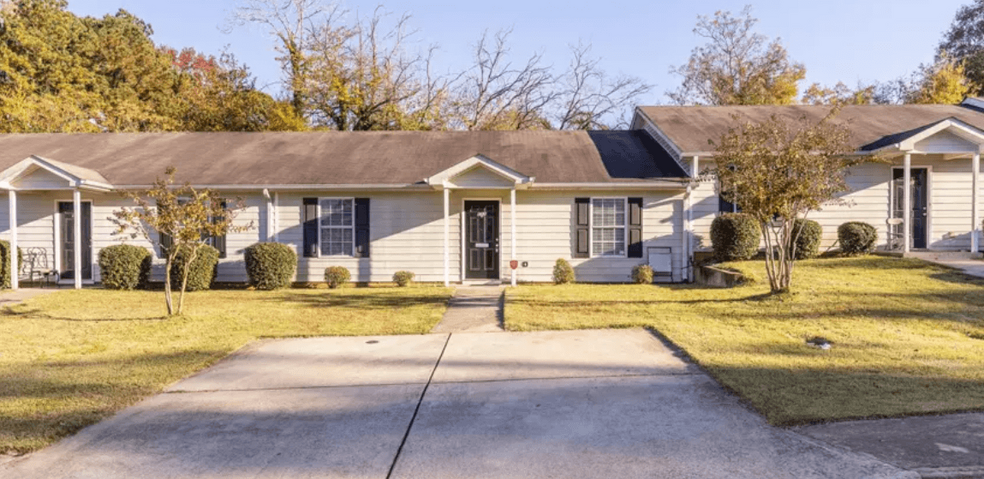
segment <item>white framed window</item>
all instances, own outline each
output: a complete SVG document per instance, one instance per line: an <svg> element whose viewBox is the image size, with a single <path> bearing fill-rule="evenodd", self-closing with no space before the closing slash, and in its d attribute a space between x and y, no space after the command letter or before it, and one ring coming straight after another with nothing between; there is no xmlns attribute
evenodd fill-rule
<svg viewBox="0 0 984 479"><path fill-rule="evenodd" d="M591 198L591 257L625 257L627 253L626 243L627 229L627 198Z"/></svg>
<svg viewBox="0 0 984 479"><path fill-rule="evenodd" d="M319 256L345 256L350 257L354 256L355 232L355 217L354 198L319 198L318 208L319 228Z"/></svg>

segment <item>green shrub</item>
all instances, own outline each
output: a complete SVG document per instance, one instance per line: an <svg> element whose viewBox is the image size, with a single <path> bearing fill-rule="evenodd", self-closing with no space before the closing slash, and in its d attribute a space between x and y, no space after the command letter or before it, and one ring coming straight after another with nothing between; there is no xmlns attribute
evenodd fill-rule
<svg viewBox="0 0 984 479"><path fill-rule="evenodd" d="M9 251L10 247L9 242L0 240L0 289L9 289L11 286L10 263ZM18 247L18 263L19 267L23 267L23 251Z"/></svg>
<svg viewBox="0 0 984 479"><path fill-rule="evenodd" d="M152 256L151 252L143 247L124 244L119 244L106 247L100 250L98 259L101 281L104 288L116 290L133 290L145 286L148 280L151 268Z"/></svg>
<svg viewBox="0 0 984 479"><path fill-rule="evenodd" d="M393 280L398 286L403 287L409 286L413 281L415 277L415 273L408 271L397 271L393 276Z"/></svg>
<svg viewBox="0 0 984 479"><path fill-rule="evenodd" d="M560 257L556 262L553 271L553 280L555 284L571 284L575 282L575 273L573 268L568 261Z"/></svg>
<svg viewBox="0 0 984 479"><path fill-rule="evenodd" d="M632 279L634 283L641 284L649 284L653 283L654 273L652 269L649 265L638 265L633 267L632 272Z"/></svg>
<svg viewBox="0 0 984 479"><path fill-rule="evenodd" d="M861 222L849 222L841 225L838 229L838 239L843 253L849 255L860 255L869 253L874 250L878 237L877 231L875 227L869 224Z"/></svg>
<svg viewBox="0 0 984 479"><path fill-rule="evenodd" d="M329 288L333 289L348 282L351 277L349 270L340 266L331 266L327 268L326 267L324 276Z"/></svg>
<svg viewBox="0 0 984 479"><path fill-rule="evenodd" d="M733 261L750 259L756 255L759 249L762 234L760 226L754 218L747 214L741 213L726 213L720 215L712 221L710 232L712 245L716 261Z"/></svg>
<svg viewBox="0 0 984 479"><path fill-rule="evenodd" d="M245 266L250 285L261 290L272 290L289 287L296 270L298 260L296 253L293 248L285 244L270 242L260 242L247 247L244 252Z"/></svg>
<svg viewBox="0 0 984 479"><path fill-rule="evenodd" d="M795 259L800 260L809 259L818 256L820 243L822 238L822 228L818 222L811 220L797 218L794 223L793 234L796 239L795 250Z"/></svg>
<svg viewBox="0 0 984 479"><path fill-rule="evenodd" d="M215 278L219 255L219 251L214 247L207 245L199 247L194 261L187 265L188 248L183 248L178 252L171 269L171 284L173 289L179 289L181 285L183 268L188 267L188 275L186 291L197 291L210 289Z"/></svg>

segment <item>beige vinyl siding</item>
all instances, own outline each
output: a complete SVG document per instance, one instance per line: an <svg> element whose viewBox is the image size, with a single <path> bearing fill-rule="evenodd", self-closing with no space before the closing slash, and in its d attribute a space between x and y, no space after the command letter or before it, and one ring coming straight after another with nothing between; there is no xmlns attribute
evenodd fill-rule
<svg viewBox="0 0 984 479"><path fill-rule="evenodd" d="M442 282L444 278L443 219L443 193L439 191L353 193L313 192L280 192L275 222L268 217L267 200L259 193L242 193L246 207L234 220L237 225L253 224L250 230L226 235L227 257L219 261L217 282L245 282L246 278L243 256L245 247L274 236L300 253L303 245L302 199L306 197L357 197L370 199L370 258L337 257L299 258L297 281L321 282L325 267L336 265L347 267L357 282L389 282L396 271L410 270L423 282ZM682 255L682 193L643 191L539 191L519 190L517 194L517 260L529 264L518 271L518 281L550 282L555 261L559 258L568 259L574 266L579 280L587 282L628 282L632 266L646 262L646 258L600 258L572 259L574 199L578 197L643 197L644 257L649 247L668 247L673 253L673 276L662 280L682 281L685 261ZM458 283L462 277L462 207L465 199L500 200L500 279L510 281L512 211L509 190L494 190L452 190L450 197L450 280ZM71 201L71 191L39 193L22 192L18 196L18 237L21 248L42 247L49 253L49 265L55 267L55 222L56 200ZM121 237L113 235L114 227L109 219L116 210L132 203L115 195L84 192L81 199L93 202L93 272L95 282L99 281L97 258L101 248L120 243ZM154 253L153 281L163 281L163 262L151 243L142 238L129 239L125 242L145 247ZM0 238L9 239L7 196L0 197Z"/></svg>
<svg viewBox="0 0 984 479"><path fill-rule="evenodd" d="M567 259L574 267L578 281L589 282L629 282L632 267L646 262L647 247L670 247L673 254L673 276L664 280L682 281L681 268L685 264L682 254L682 193L671 192L633 191L556 191L523 191L518 194L517 241L519 261L529 261L529 267L520 269L518 279L522 281L541 282L551 282L554 263L559 258ZM575 209L574 199L580 197L643 197L643 258L624 258L602 257L578 259L573 258L573 216Z"/></svg>
<svg viewBox="0 0 984 479"><path fill-rule="evenodd" d="M940 155L913 155L911 162L913 168L928 168L929 186L928 248L934 250L970 250L972 181L971 160L966 158L947 160ZM841 224L852 221L867 222L877 229L879 236L878 246L883 247L887 244L888 220L890 216L892 168L902 167L902 159L887 163L869 163L852 167L846 174L849 191L842 195L836 203L826 205L820 210L809 213L808 218L819 222L823 229L822 250L836 246L837 230ZM713 190L713 185L701 184L693 193L694 223L694 234L707 238L704 245L709 247L710 223L717 214L717 194L707 197L706 192ZM984 220L984 208L980 208L982 216ZM984 207L984 198L979 199Z"/></svg>
<svg viewBox="0 0 984 479"><path fill-rule="evenodd" d="M280 242L293 246L299 255L298 281L322 282L327 266L342 266L350 270L354 282L389 282L396 271L407 270L415 273L418 282L440 282L444 280L443 233L443 193L439 191L408 193L335 193L321 192L291 193L280 192L279 199L277 234ZM354 197L370 199L370 258L336 257L306 258L302 256L303 238L302 200L307 197ZM453 279L457 280L459 250L458 221L461 204L451 201L452 220L451 235L451 270Z"/></svg>

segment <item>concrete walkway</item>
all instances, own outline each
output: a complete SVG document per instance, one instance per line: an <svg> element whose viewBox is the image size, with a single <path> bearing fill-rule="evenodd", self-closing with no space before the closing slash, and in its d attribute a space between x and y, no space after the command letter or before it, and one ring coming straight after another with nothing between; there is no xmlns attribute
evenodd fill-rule
<svg viewBox="0 0 984 479"><path fill-rule="evenodd" d="M432 333L494 332L503 332L503 288L499 286L466 286L457 288L441 321L433 328Z"/></svg>
<svg viewBox="0 0 984 479"><path fill-rule="evenodd" d="M945 415L840 422L796 428L797 432L850 450L869 454L903 468L917 471L925 478L984 478L984 413L966 413Z"/></svg>
<svg viewBox="0 0 984 479"><path fill-rule="evenodd" d="M701 372L682 360L644 329L591 331L292 339L256 343L212 367L45 450L0 467L0 477L31 479L163 477L170 478L536 478L540 477L697 478L905 478L917 476L868 456L833 447L787 430L772 428Z"/></svg>
<svg viewBox="0 0 984 479"><path fill-rule="evenodd" d="M55 293L60 290L56 287L52 287L50 288L21 288L12 291L10 290L0 293L0 305L9 305L19 303L31 298L43 295Z"/></svg>

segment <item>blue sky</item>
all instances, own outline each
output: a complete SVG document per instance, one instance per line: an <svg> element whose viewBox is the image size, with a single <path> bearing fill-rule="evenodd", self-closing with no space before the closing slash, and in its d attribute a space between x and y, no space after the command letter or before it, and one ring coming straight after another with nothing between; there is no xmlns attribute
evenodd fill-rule
<svg viewBox="0 0 984 479"><path fill-rule="evenodd" d="M462 67L469 60L470 50L482 31L513 27L512 44L517 61L538 50L560 71L568 62L568 45L582 40L593 45L593 54L602 58L602 65L608 72L635 75L657 86L642 102L649 104L667 101L663 93L676 87L680 79L668 73L670 66L685 63L692 49L702 41L691 32L698 15L709 15L718 10L737 12L751 2L754 16L760 20L756 30L772 38L780 37L793 59L807 67L807 78L800 90L815 81L831 85L840 80L853 87L858 81L888 80L912 72L921 62L930 62L943 32L948 28L958 7L971 0L830 0L807 2L784 0L755 1L661 0L547 2L532 0L500 0L496 2L406 0L381 4L390 12L411 14L410 25L419 32L414 37L421 46L439 44L438 62L446 68ZM234 5L234 0L69 0L69 9L78 14L100 16L124 8L153 25L155 41L175 47L190 46L207 53L218 54L225 45L258 76L258 84L271 93L280 93L279 72L271 39L261 30L240 28L227 35L219 30ZM341 3L352 13L369 14L381 2L348 0Z"/></svg>

